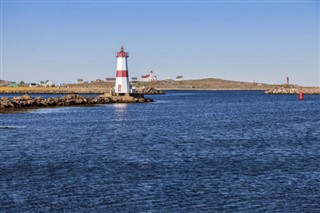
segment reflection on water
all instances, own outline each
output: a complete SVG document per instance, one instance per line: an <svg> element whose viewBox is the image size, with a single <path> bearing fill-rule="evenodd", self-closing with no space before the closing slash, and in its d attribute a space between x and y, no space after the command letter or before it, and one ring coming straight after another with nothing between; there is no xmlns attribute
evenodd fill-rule
<svg viewBox="0 0 320 213"><path fill-rule="evenodd" d="M116 109L116 112L122 112L126 111L126 110L128 106L128 104L126 103L117 103L119 104L115 104L111 105Z"/></svg>
<svg viewBox="0 0 320 213"><path fill-rule="evenodd" d="M28 112L31 113L42 114L55 113L64 113L70 111L70 112L74 111L74 108L76 107L67 106L69 107L59 107L47 108L43 108L33 109Z"/></svg>

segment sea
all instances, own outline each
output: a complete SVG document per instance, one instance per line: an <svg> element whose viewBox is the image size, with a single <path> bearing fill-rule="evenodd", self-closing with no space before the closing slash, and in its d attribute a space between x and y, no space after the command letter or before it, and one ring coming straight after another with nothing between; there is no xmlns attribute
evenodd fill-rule
<svg viewBox="0 0 320 213"><path fill-rule="evenodd" d="M34 109L21 112L0 114L0 212L204 212L320 212L320 95L305 95L304 101L299 101L297 95L266 95L261 91L167 91L165 95L147 96L154 99L152 103L96 105L89 107L67 107Z"/></svg>

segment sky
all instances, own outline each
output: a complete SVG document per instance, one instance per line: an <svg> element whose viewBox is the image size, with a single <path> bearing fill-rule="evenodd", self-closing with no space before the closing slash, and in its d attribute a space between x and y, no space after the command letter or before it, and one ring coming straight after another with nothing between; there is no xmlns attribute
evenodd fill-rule
<svg viewBox="0 0 320 213"><path fill-rule="evenodd" d="M181 75L186 79L199 79L208 77L240 81L279 84L286 82L286 78L290 77L290 83L307 86L320 86L319 55L319 13L320 1L316 0L201 0L166 0L162 1L143 0L139 1L121 0L116 1L98 0L75 1L55 0L1 0L1 79L13 81L38 82L44 80L51 80L56 83L75 83L79 77L86 81L115 77L116 69L115 53L123 46L130 56L128 60L129 73L130 77L139 77L153 70L159 80L171 78Z"/></svg>

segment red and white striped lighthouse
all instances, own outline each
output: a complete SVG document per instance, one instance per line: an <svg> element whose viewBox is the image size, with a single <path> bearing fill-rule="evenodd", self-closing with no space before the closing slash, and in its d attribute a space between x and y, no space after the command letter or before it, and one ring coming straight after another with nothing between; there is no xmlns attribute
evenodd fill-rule
<svg viewBox="0 0 320 213"><path fill-rule="evenodd" d="M116 55L117 61L116 80L115 89L115 93L119 95L129 95L130 89L129 81L128 68L127 59L129 56L128 52L124 52L124 49L122 45L120 52L117 52Z"/></svg>

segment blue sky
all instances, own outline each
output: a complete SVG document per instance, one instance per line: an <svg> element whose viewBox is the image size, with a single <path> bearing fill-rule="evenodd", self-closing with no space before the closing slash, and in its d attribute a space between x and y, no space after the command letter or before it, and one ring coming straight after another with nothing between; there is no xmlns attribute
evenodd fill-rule
<svg viewBox="0 0 320 213"><path fill-rule="evenodd" d="M185 79L196 79L209 77L252 82L275 83L284 83L288 75L291 83L310 86L320 86L319 59L319 1L235 1L93 1L60 1L50 0L28 1L2 0L1 5L2 25L1 29L2 41L2 76L5 80L35 82L49 79L55 82L72 83L78 78L86 80L102 79L115 76L116 62L115 53L122 45L129 54L129 75L139 77L153 69L159 79L174 78L178 75L183 75Z"/></svg>

